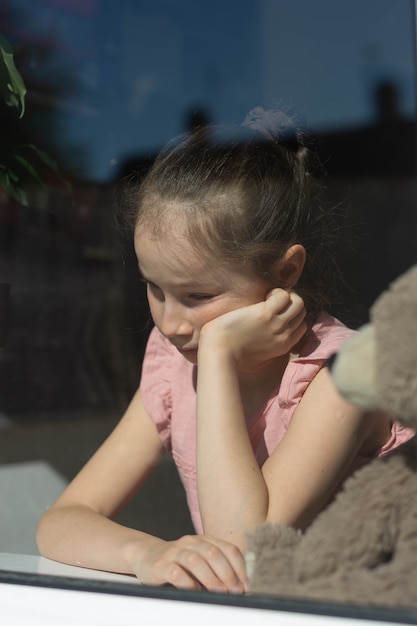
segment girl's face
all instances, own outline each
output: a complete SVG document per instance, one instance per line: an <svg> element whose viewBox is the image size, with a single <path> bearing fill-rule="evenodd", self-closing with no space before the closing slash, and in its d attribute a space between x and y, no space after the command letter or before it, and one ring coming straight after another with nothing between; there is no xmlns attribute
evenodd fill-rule
<svg viewBox="0 0 417 626"><path fill-rule="evenodd" d="M135 229L135 248L141 274L147 285L147 295L153 321L162 334L167 338L188 361L196 365L200 331L206 323L230 311L262 301L272 287L267 281L253 275L245 274L241 271L227 268L217 262L215 258L208 260L205 255L200 256L190 243L178 236L174 247L167 236L156 240L145 227Z"/></svg>

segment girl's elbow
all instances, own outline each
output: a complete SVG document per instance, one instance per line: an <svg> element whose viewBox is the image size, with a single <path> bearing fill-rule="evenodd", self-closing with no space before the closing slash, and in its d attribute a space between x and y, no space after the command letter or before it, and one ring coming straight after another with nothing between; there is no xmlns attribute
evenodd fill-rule
<svg viewBox="0 0 417 626"><path fill-rule="evenodd" d="M50 511L48 510L44 512L39 520L36 530L35 537L36 542L39 552L43 556L48 556L48 538L49 534L48 529L48 520Z"/></svg>
<svg viewBox="0 0 417 626"><path fill-rule="evenodd" d="M65 531L65 519L62 518L60 507L58 507L54 504L42 514L38 522L35 534L35 539L39 552L42 556L53 557L55 546L60 543L60 537Z"/></svg>

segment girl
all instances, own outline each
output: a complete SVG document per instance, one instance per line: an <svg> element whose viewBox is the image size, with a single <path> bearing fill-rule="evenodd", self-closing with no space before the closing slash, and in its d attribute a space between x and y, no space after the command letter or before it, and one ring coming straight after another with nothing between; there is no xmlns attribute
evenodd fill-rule
<svg viewBox="0 0 417 626"><path fill-rule="evenodd" d="M141 582L242 593L247 587L244 559L245 537L258 524L267 521L305 528L326 504L347 474L366 460L389 449L408 436L385 415L363 415L336 394L325 365L327 359L352 332L328 314L332 258L329 249L333 230L319 196L319 163L302 134L293 130L284 113L256 108L248 116L240 133L207 127L196 131L159 157L141 185L129 191L128 208L133 219L135 247L140 271L147 285L147 294L154 325L144 358L141 385L117 428L39 522L38 543L41 554L70 564L137 575ZM165 450L171 452L183 481L197 534L169 542L119 525L111 520L142 485Z"/></svg>

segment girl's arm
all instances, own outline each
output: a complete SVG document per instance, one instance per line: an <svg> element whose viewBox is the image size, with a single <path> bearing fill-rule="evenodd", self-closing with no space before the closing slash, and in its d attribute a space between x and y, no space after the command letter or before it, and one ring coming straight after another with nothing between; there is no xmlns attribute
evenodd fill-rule
<svg viewBox="0 0 417 626"><path fill-rule="evenodd" d="M342 479L346 471L369 437L377 428L377 420L367 415L365 420L360 412L343 400L336 392L326 368L320 371L309 386L292 419L286 435L262 467L258 467L248 435L239 380L239 370L256 370L272 356L281 354L298 340L305 327L300 321L300 302L297 296L291 296L292 303L282 309L281 295L277 293L263 303L235 311L208 323L201 334L199 348L197 444L197 468L199 500L204 531L223 538L245 549L245 534L258 524L267 521L301 527L305 527L319 511ZM382 444L388 431L384 430L375 448Z"/></svg>
<svg viewBox="0 0 417 626"><path fill-rule="evenodd" d="M122 526L112 520L144 482L162 455L163 451L157 432L142 403L140 392L136 393L125 415L113 432L49 510L42 517L38 526L37 539L40 552L49 558L71 564L95 569L136 575L142 583L155 584L170 583L178 587L191 588L203 588L240 592L244 590L246 576L242 554L236 547L221 540L205 537L184 537L176 541L169 542L136 530Z"/></svg>

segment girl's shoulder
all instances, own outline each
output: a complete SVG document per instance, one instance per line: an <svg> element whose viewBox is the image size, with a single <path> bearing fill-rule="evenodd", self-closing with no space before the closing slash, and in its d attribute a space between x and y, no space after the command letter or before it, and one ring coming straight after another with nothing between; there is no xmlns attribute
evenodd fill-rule
<svg viewBox="0 0 417 626"><path fill-rule="evenodd" d="M145 351L142 370L159 372L172 369L177 367L179 363L186 362L184 358L166 337L163 336L156 326L154 326L151 331L148 338Z"/></svg>
<svg viewBox="0 0 417 626"><path fill-rule="evenodd" d="M140 385L146 394L149 389L154 393L157 389L159 394L170 394L173 386L177 386L184 379L189 380L192 376L193 365L186 360L171 343L168 339L166 339L156 327L153 327L148 339L142 365L141 383Z"/></svg>
<svg viewBox="0 0 417 626"><path fill-rule="evenodd" d="M308 334L300 352L300 358L314 357L316 359L327 358L338 349L341 343L353 335L356 331L348 327L335 317L323 312L318 318Z"/></svg>
<svg viewBox="0 0 417 626"><path fill-rule="evenodd" d="M294 409L310 384L318 373L325 365L330 356L336 352L344 341L356 332L349 328L336 318L326 313L322 313L309 332L299 354L290 360L284 372L278 394L281 407Z"/></svg>
<svg viewBox="0 0 417 626"><path fill-rule="evenodd" d="M193 378L188 373L187 368L192 367L179 353L173 345L154 327L149 335L142 367L140 387L143 404L150 418L156 426L160 438L167 452L171 452L171 424L174 401L174 394L184 395L184 403L191 396L192 390L187 382Z"/></svg>

